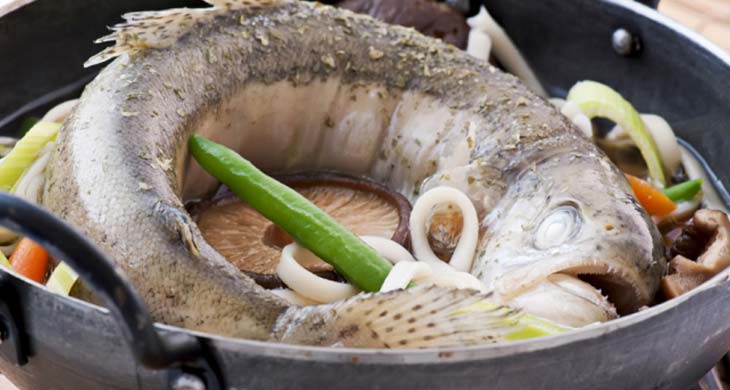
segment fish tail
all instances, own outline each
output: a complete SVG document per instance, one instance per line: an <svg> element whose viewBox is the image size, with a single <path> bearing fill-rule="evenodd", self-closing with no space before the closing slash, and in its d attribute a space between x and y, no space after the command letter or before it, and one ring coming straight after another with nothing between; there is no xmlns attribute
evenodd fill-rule
<svg viewBox="0 0 730 390"><path fill-rule="evenodd" d="M96 40L95 43L115 42L113 46L108 47L85 62L83 67L88 67L102 63L124 54L131 54L149 48L164 48L173 45L178 39L197 25L235 10L249 10L254 11L265 8L278 6L289 2L289 0L203 0L213 7L192 9L186 8L181 8L158 11L133 12L122 15L125 21L110 28L112 33Z"/></svg>
<svg viewBox="0 0 730 390"><path fill-rule="evenodd" d="M450 289L433 286L427 286L381 293L362 294L340 302L326 305L290 308L280 317L272 335L273 341L298 344L363 348L424 348L457 346L500 342L509 340L509 335L521 330L518 311L497 305L474 305L487 299L488 295L465 289Z"/></svg>

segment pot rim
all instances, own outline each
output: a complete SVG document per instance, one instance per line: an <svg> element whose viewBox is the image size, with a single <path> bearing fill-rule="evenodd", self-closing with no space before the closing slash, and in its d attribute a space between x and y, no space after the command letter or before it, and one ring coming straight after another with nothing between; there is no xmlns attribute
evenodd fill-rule
<svg viewBox="0 0 730 390"><path fill-rule="evenodd" d="M158 323L154 326L162 331L190 333L196 337L211 340L215 347L239 352L283 359L328 362L341 362L371 364L387 364L398 363L404 365L438 363L455 363L495 359L509 355L522 354L550 349L604 336L617 330L630 328L686 304L700 295L730 283L730 267L690 292L642 311L601 324L591 325L562 334L506 343L444 348L410 349L373 349L339 348L296 345L234 338ZM730 53L726 52L696 32L678 23L650 8L632 0L598 0L604 3L622 8L627 12L635 14L685 37L704 51L722 61L730 72ZM43 286L11 271L0 268L0 274L8 274L28 284L30 288L38 288L46 294L52 294L63 302L79 305L83 308L101 315L110 315L109 309L75 298L62 296L49 291ZM23 1L19 8L36 0Z"/></svg>

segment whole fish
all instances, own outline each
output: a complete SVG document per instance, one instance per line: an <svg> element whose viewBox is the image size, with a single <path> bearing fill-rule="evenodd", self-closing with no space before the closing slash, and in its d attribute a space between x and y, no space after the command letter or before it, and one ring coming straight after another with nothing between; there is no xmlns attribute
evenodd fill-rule
<svg viewBox="0 0 730 390"><path fill-rule="evenodd" d="M209 193L218 185L188 156L187 139L196 132L235 149L263 169L273 173L327 169L370 176L413 198L435 185L450 185L464 190L478 207L483 233L473 272L493 289L493 298L537 313L567 295L576 298L562 312L569 317L593 321L611 318L614 303L627 313L650 301L665 266L657 229L631 196L623 176L600 151L544 100L530 93L518 80L454 48L405 28L387 25L368 17L314 3L283 0L209 0L211 8L132 13L103 40L117 42L86 63L92 65L117 57L86 88L73 115L64 124L47 175L43 204L82 230L119 264L142 295L155 318L170 324L237 337L325 345L396 347L458 345L501 340L513 313L505 310L474 311L455 317L446 316L485 297L474 292L428 288L361 296L329 305L298 308L257 286L206 243L182 202ZM606 299L594 286L577 278L585 274L605 285L622 287Z"/></svg>

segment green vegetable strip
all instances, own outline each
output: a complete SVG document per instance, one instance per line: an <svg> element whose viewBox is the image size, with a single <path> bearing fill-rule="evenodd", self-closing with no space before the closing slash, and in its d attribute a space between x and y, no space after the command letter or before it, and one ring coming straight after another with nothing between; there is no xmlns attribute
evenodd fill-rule
<svg viewBox="0 0 730 390"><path fill-rule="evenodd" d="M0 250L0 266L3 266L8 268L12 268L12 266L5 255Z"/></svg>
<svg viewBox="0 0 730 390"><path fill-rule="evenodd" d="M392 267L390 263L384 259L373 249L305 198L295 191L263 173L251 163L233 151L198 135L194 135L190 140L189 145L192 155L203 168L213 176L226 185L239 197L289 234L299 243L330 264L351 283L362 290L372 292L379 291Z"/></svg>
<svg viewBox="0 0 730 390"><path fill-rule="evenodd" d="M663 164L655 142L635 108L618 93L606 85L592 81L583 81L574 85L569 92L567 100L576 103L584 114L590 118L599 117L607 118L622 127L629 135L639 149L647 165L650 177L662 186L666 186L667 182L665 176Z"/></svg>
<svg viewBox="0 0 730 390"><path fill-rule="evenodd" d="M78 279L78 275L69 266L64 263L59 263L52 273L47 282L46 286L49 290L62 295L69 295L72 288Z"/></svg>
<svg viewBox="0 0 730 390"><path fill-rule="evenodd" d="M23 120L20 127L20 134L21 134L25 135L28 131L40 121L40 118L34 117L28 117Z"/></svg>
<svg viewBox="0 0 730 390"><path fill-rule="evenodd" d="M505 340L512 341L523 340L558 334L566 332L570 329L541 318L525 313L521 313L515 318L505 319L502 325L508 326L512 325L518 329L505 334ZM500 309L499 305L486 301L479 301L465 308L452 313L451 316L456 316L467 313L483 311L491 311L497 309L501 310L503 313L509 311L508 307ZM516 323L511 322L516 321Z"/></svg>
<svg viewBox="0 0 730 390"><path fill-rule="evenodd" d="M665 189L663 191L665 195L675 202L692 200L698 194L701 189L704 181L700 178L681 183Z"/></svg>
<svg viewBox="0 0 730 390"><path fill-rule="evenodd" d="M11 151L0 163L0 190L5 191L10 191L11 189L24 172L36 159L42 148L49 142L55 140L61 125L57 123L40 121L28 131L28 133L21 139L17 143Z"/></svg>

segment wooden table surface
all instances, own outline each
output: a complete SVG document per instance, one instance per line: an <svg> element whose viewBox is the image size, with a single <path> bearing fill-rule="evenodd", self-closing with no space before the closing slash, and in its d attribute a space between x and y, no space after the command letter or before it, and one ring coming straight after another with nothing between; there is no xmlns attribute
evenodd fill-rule
<svg viewBox="0 0 730 390"><path fill-rule="evenodd" d="M716 44L725 49L730 51L730 0L661 0L659 6L659 11L691 28L701 33ZM1 373L0 375L0 390L17 390ZM0 17L4 8L9 9L11 3L18 3L18 0L0 0ZM23 0L22 2L29 2L29 0Z"/></svg>
<svg viewBox="0 0 730 390"><path fill-rule="evenodd" d="M730 0L661 0L659 6L659 10L663 13L693 29L699 32L721 47L730 51Z"/></svg>

